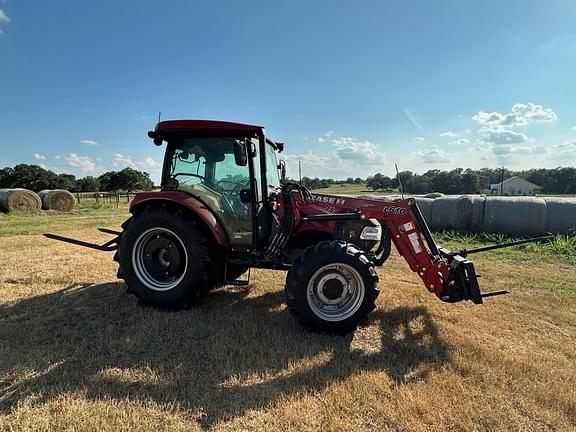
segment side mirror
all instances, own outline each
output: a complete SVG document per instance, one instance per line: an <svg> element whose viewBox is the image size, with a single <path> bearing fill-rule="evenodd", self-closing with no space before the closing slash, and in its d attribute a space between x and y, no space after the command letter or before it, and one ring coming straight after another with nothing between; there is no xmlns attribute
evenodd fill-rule
<svg viewBox="0 0 576 432"><path fill-rule="evenodd" d="M286 162L283 160L279 160L278 167L278 168L280 171L280 177L281 181L285 181L286 177Z"/></svg>
<svg viewBox="0 0 576 432"><path fill-rule="evenodd" d="M234 156L236 165L241 166L246 166L248 161L246 145L245 141L238 140L234 140L233 145Z"/></svg>

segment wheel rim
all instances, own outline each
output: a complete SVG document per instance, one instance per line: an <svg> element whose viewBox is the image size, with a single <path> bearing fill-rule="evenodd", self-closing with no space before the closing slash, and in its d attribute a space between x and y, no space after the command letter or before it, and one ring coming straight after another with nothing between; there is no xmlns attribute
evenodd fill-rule
<svg viewBox="0 0 576 432"><path fill-rule="evenodd" d="M313 313L320 318L326 321L342 321L350 317L359 310L365 295L365 287L362 279L357 270L347 264L341 263L333 263L322 267L313 275L308 284L307 289L307 301Z"/></svg>
<svg viewBox="0 0 576 432"><path fill-rule="evenodd" d="M143 284L152 290L157 291L166 291L174 288L182 281L186 273L188 266L188 255L183 242L174 232L166 228L151 228L140 235L136 241L132 253L132 264L137 277Z"/></svg>

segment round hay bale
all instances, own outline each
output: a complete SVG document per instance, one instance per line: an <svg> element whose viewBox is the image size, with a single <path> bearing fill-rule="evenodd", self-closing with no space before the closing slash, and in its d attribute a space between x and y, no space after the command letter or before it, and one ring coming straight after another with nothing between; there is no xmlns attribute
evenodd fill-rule
<svg viewBox="0 0 576 432"><path fill-rule="evenodd" d="M73 210L76 205L76 199L73 194L66 190L60 190L46 190L40 191L38 195L40 196L42 203L42 209L47 210L52 210L68 212Z"/></svg>
<svg viewBox="0 0 576 432"><path fill-rule="evenodd" d="M41 201L38 195L30 190L16 188L14 189L0 189L0 210L10 213L37 213L41 208Z"/></svg>
<svg viewBox="0 0 576 432"><path fill-rule="evenodd" d="M545 198L547 209L547 231L555 233L569 233L576 230L576 199L572 198Z"/></svg>
<svg viewBox="0 0 576 432"><path fill-rule="evenodd" d="M484 216L482 230L490 232L497 232L506 234L527 235L540 235L546 232L547 209L546 202L542 199L530 197L487 197L486 199Z"/></svg>
<svg viewBox="0 0 576 432"><path fill-rule="evenodd" d="M436 228L432 226L432 215L434 199L421 197L414 197L420 211L429 228Z"/></svg>
<svg viewBox="0 0 576 432"><path fill-rule="evenodd" d="M481 196L471 195L464 195L460 196L448 196L436 198L433 203L432 218L432 225L437 229L448 229L474 231L479 231L482 225L485 198Z"/></svg>

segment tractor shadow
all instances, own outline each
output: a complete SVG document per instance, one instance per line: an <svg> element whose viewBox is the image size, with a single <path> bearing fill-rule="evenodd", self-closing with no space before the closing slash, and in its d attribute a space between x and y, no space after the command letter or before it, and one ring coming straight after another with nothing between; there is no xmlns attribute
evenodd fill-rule
<svg viewBox="0 0 576 432"><path fill-rule="evenodd" d="M245 290L222 289L211 293L201 306L178 312L169 312L139 305L121 283L71 287L0 307L0 412L8 413L27 397L33 395L36 403L46 402L68 392L82 393L88 399L153 400L159 403L177 403L195 415L204 428L254 409L269 406L282 396L320 390L333 383L344 380L361 371L382 371L395 385L423 377L449 360L449 348L440 335L425 307L403 307L372 312L367 323L353 334L342 336L310 333L297 325L283 305L283 292L273 292L255 297Z"/></svg>

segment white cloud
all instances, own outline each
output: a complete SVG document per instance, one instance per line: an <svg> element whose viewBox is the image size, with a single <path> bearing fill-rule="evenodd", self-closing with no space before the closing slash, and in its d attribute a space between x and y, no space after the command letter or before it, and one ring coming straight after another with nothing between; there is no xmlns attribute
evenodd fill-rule
<svg viewBox="0 0 576 432"><path fill-rule="evenodd" d="M531 138L522 133L516 132L515 131L501 128L494 129L490 129L483 131L485 132L481 139L482 141L495 144L497 145L512 144L533 143L533 138Z"/></svg>
<svg viewBox="0 0 576 432"><path fill-rule="evenodd" d="M0 10L0 22L10 22L11 20L5 13L1 8Z"/></svg>
<svg viewBox="0 0 576 432"><path fill-rule="evenodd" d="M100 145L99 143L93 140L89 140L85 139L84 140L80 140L80 143L85 145L90 146L99 147Z"/></svg>
<svg viewBox="0 0 576 432"><path fill-rule="evenodd" d="M287 162L296 162L300 161L305 168L309 169L319 169L328 168L332 164L338 164L337 157L332 153L327 156L321 156L311 151L307 153L290 155L288 154L283 157Z"/></svg>
<svg viewBox="0 0 576 432"><path fill-rule="evenodd" d="M150 157L146 157L141 163L141 166L145 167L149 169L160 169L163 165L159 162Z"/></svg>
<svg viewBox="0 0 576 432"><path fill-rule="evenodd" d="M417 142L422 142L426 140L422 137L414 137L413 140Z"/></svg>
<svg viewBox="0 0 576 432"><path fill-rule="evenodd" d="M532 146L505 145L504 145L503 145L493 147L492 151L499 156L503 155L516 154L526 155L533 154L542 154L547 152L547 149L543 146L534 145Z"/></svg>
<svg viewBox="0 0 576 432"><path fill-rule="evenodd" d="M465 138L460 138L462 139L455 140L448 143L450 145L466 146L470 144L471 142L469 139Z"/></svg>
<svg viewBox="0 0 576 432"><path fill-rule="evenodd" d="M34 153L33 155L35 159L40 160L44 160L47 158L43 155L38 153Z"/></svg>
<svg viewBox="0 0 576 432"><path fill-rule="evenodd" d="M346 137L342 137L332 140L332 149L320 154L311 151L301 154L287 154L282 157L287 161L288 175L294 179L298 174L298 161L300 161L302 166L302 175L309 177L337 178L338 179L345 178L349 176L365 176L382 169L385 165L385 157L384 153L380 152L377 145L368 141L360 141L354 138Z"/></svg>
<svg viewBox="0 0 576 432"><path fill-rule="evenodd" d="M85 172L91 172L95 170L96 166L94 162L90 157L86 156L80 156L75 153L70 153L66 158L67 164L72 167L77 168Z"/></svg>
<svg viewBox="0 0 576 432"><path fill-rule="evenodd" d="M122 154L116 153L112 159L112 163L115 168L124 168L129 167L134 169L138 169L137 165L136 164L132 159L130 156L126 156Z"/></svg>
<svg viewBox="0 0 576 432"><path fill-rule="evenodd" d="M112 163L113 167L117 169L122 169L127 167L135 169L142 171L151 172L149 171L161 170L162 164L150 157L146 157L146 158L140 161L136 160L135 161L133 157L117 153L113 155Z"/></svg>
<svg viewBox="0 0 576 432"><path fill-rule="evenodd" d="M454 138L458 138L460 135L461 134L452 131L448 131L440 134L440 137Z"/></svg>
<svg viewBox="0 0 576 432"><path fill-rule="evenodd" d="M357 161L365 163L374 164L382 163L385 159L385 155L378 151L378 146L375 144L368 141L359 141L354 138L346 137L341 137L333 140L337 155L342 159Z"/></svg>
<svg viewBox="0 0 576 432"><path fill-rule="evenodd" d="M436 147L433 147L427 150L423 150L416 152L416 155L420 156L422 162L426 164L439 164L451 162L451 160L446 152Z"/></svg>
<svg viewBox="0 0 576 432"><path fill-rule="evenodd" d="M576 126L574 126L570 129L572 130L576 130Z"/></svg>
<svg viewBox="0 0 576 432"><path fill-rule="evenodd" d="M505 128L517 126L523 126L533 122L549 122L557 119L556 113L549 108L545 108L541 105L530 103L525 104L520 103L513 105L511 112L507 113L489 112L491 113L480 111L471 118L485 128Z"/></svg>
<svg viewBox="0 0 576 432"><path fill-rule="evenodd" d="M323 137L318 137L317 140L318 143L322 143L325 142L325 138Z"/></svg>
<svg viewBox="0 0 576 432"><path fill-rule="evenodd" d="M551 159L558 160L562 161L566 163L570 163L570 161L576 161L576 140L571 140L560 144L552 146L550 150L549 157Z"/></svg>
<svg viewBox="0 0 576 432"><path fill-rule="evenodd" d="M329 131L328 131L324 133L324 137L329 137L333 135L334 133L335 132L331 130Z"/></svg>

